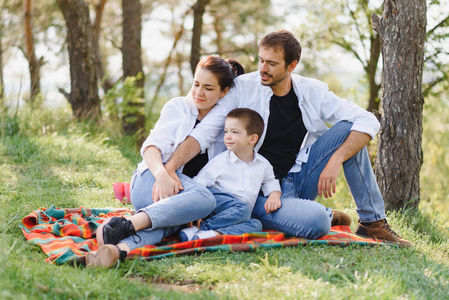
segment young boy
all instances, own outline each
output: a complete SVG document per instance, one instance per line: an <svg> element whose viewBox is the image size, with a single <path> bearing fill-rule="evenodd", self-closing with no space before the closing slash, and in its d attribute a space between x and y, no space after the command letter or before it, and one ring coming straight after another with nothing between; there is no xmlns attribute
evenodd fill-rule
<svg viewBox="0 0 449 300"><path fill-rule="evenodd" d="M193 180L207 187L215 196L217 203L215 210L200 225L201 230L195 227L188 228L181 230L180 236L183 241L194 239L202 239L220 235L238 235L248 232L258 232L262 230L262 223L256 219L251 219L251 213L261 188L264 195L269 195L265 205L266 214L275 211L281 207L281 192L279 181L275 179L273 169L268 161L254 150L256 144L264 129L264 123L262 118L256 111L245 108L238 108L231 111L227 116L225 124L225 135L223 140L228 150L212 158Z"/></svg>

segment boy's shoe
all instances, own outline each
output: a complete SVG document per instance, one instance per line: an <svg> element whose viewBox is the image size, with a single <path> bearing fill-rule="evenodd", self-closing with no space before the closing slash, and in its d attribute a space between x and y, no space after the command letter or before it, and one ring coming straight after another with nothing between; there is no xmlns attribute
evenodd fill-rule
<svg viewBox="0 0 449 300"><path fill-rule="evenodd" d="M349 226L350 225L352 221L350 217L350 216L343 212L335 210L332 210L333 216L331 223L331 226L345 225Z"/></svg>
<svg viewBox="0 0 449 300"><path fill-rule="evenodd" d="M179 236L182 242L190 241L194 238L192 237L200 230L196 227L194 226L192 227L188 227L183 229L179 232Z"/></svg>
<svg viewBox="0 0 449 300"><path fill-rule="evenodd" d="M102 246L95 252L88 252L85 258L85 262L87 267L97 267L108 268L113 266L117 263L119 259L122 261L126 258L127 254L126 251L120 250L117 246L108 244Z"/></svg>
<svg viewBox="0 0 449 300"><path fill-rule="evenodd" d="M131 221L122 217L114 217L104 221L103 224L98 227L97 232L97 242L98 246L101 246L107 244L117 245L121 240L130 236L137 237L140 239L136 243L140 242L141 238L136 232L134 226Z"/></svg>
<svg viewBox="0 0 449 300"><path fill-rule="evenodd" d="M386 219L382 219L374 222L368 223L363 223L359 221L355 233L362 236L369 237L381 240L388 242L392 242L400 246L408 247L413 246L411 242L402 238L390 228L388 224Z"/></svg>
<svg viewBox="0 0 449 300"><path fill-rule="evenodd" d="M200 230L193 236L192 240L205 239L217 236L214 230Z"/></svg>

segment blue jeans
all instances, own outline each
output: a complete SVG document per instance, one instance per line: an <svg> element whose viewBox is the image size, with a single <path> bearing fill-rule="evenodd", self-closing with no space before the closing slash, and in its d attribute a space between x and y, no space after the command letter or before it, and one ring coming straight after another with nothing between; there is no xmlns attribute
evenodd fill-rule
<svg viewBox="0 0 449 300"><path fill-rule="evenodd" d="M313 201L304 199L315 199L318 195L318 181L321 173L332 155L346 139L350 132L353 123L343 121L334 125L312 145L307 163L302 164L301 172L295 173L288 173L281 181L282 197L282 207L278 210L267 215L263 207L267 198L262 196L258 197L253 213L253 217L257 218L262 222L264 229L270 229L283 231L292 235L310 238L317 238L328 233L332 216L331 210ZM362 222L371 222L385 218L385 212L384 203L373 172L366 147L343 163L344 173L357 207L357 211Z"/></svg>
<svg viewBox="0 0 449 300"><path fill-rule="evenodd" d="M262 225L260 221L256 219L251 219L251 208L245 203L230 195L212 187L210 189L216 200L216 207L212 213L201 223L201 230L214 230L219 232L224 235L240 235L244 233L255 232L262 232Z"/></svg>
<svg viewBox="0 0 449 300"><path fill-rule="evenodd" d="M149 170L145 170L144 172L140 173L136 171L133 175L131 187L131 195L132 203L137 212L146 212L152 223L152 228L141 230L136 233L141 237L140 243L135 242L135 238L129 237L121 241L129 246L131 250L147 245L153 245L161 242L163 238L172 235L180 229L184 224L207 217L214 209L216 205L215 198L209 190L197 183L187 176L179 172L177 172L184 188L179 194L173 196L154 203L152 197L152 192L155 179Z"/></svg>

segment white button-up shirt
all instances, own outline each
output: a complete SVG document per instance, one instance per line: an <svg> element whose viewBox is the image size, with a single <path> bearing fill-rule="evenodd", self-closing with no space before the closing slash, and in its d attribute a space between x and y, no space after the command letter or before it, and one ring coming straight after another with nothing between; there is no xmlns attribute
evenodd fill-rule
<svg viewBox="0 0 449 300"><path fill-rule="evenodd" d="M381 126L373 114L353 103L337 96L329 90L327 84L317 80L292 74L292 85L298 100L298 105L301 111L304 124L308 132L305 137L298 154L295 164L289 172L300 172L302 163L307 162L310 148L315 141L328 130L327 124L333 125L340 121L348 121L353 123L351 130L369 134L373 139ZM250 108L260 113L264 120L265 124L264 132L256 147L256 151L260 148L265 137L270 111L270 103L273 93L271 87L261 85L260 73L257 71L239 76L235 80L236 86L230 89L226 96L222 99L216 105L196 128L189 134L195 138L203 149L215 140L215 136L223 129L226 115L231 110L235 108Z"/></svg>
<svg viewBox="0 0 449 300"><path fill-rule="evenodd" d="M214 187L222 191L235 197L248 205L252 209L255 203L260 190L267 196L274 191L281 191L279 181L275 179L273 169L269 162L265 158L254 151L254 159L248 164L238 158L233 151L225 151L212 159L208 163L193 180L207 187Z"/></svg>
<svg viewBox="0 0 449 300"><path fill-rule="evenodd" d="M165 104L161 111L159 119L143 144L141 148L141 153L142 157L147 147L151 146L155 146L161 151L162 161L163 163L167 162L179 144L183 142L193 129L199 112L194 103L190 93L185 97L177 97L170 100ZM217 137L213 143L204 148L203 154L207 148L209 160L227 149L223 142L224 131L219 131ZM138 166L138 170L142 171L148 168L144 160Z"/></svg>

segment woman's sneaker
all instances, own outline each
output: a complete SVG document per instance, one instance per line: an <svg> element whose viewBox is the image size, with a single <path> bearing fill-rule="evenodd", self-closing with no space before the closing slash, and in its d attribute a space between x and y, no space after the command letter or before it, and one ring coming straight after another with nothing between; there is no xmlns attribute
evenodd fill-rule
<svg viewBox="0 0 449 300"><path fill-rule="evenodd" d="M97 232L97 244L100 246L107 244L117 245L120 241L130 236L132 236L136 243L140 242L141 238L136 232L134 226L131 221L125 218L121 217L114 217L104 221L103 224L98 227ZM140 240L136 241L135 236Z"/></svg>
<svg viewBox="0 0 449 300"><path fill-rule="evenodd" d="M413 246L411 242L402 238L390 228L388 223L386 219L382 219L374 222L367 223L359 221L355 233L362 236L367 237L378 239L387 242L391 242L400 246L408 247Z"/></svg>

